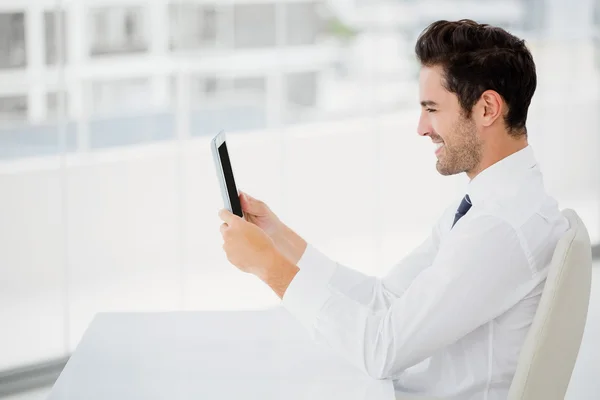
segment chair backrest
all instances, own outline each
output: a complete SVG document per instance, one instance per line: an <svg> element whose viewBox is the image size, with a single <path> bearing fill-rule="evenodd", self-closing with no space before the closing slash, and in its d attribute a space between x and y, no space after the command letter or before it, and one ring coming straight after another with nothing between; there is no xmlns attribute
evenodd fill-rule
<svg viewBox="0 0 600 400"><path fill-rule="evenodd" d="M579 216L573 210L567 209L563 211L571 226L559 241L553 255L544 289L533 321L520 354L516 372L510 388L508 400L564 399L579 350L587 316L591 286L591 248L589 235Z"/></svg>

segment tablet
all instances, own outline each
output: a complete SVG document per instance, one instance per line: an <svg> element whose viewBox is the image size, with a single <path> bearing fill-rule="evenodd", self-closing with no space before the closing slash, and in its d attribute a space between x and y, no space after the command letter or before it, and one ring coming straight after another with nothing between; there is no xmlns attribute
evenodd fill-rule
<svg viewBox="0 0 600 400"><path fill-rule="evenodd" d="M225 207L227 209L231 212L243 218L243 214L238 192L235 181L229 155L227 148L225 132L221 131L211 140L211 146L221 192Z"/></svg>

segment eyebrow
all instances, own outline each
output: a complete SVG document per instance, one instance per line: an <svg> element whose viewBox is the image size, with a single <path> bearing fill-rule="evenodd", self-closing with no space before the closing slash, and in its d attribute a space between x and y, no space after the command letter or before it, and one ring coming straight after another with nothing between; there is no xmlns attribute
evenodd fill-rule
<svg viewBox="0 0 600 400"><path fill-rule="evenodd" d="M421 101L420 103L422 107L435 106L439 105L435 102L430 100L423 100L425 101Z"/></svg>

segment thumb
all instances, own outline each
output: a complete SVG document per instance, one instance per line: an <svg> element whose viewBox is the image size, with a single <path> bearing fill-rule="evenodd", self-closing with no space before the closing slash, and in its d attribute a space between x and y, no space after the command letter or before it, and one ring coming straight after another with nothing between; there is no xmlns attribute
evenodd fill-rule
<svg viewBox="0 0 600 400"><path fill-rule="evenodd" d="M260 215L264 214L265 204L260 201L256 199L244 192L240 192L240 197L242 208L243 210L255 215Z"/></svg>

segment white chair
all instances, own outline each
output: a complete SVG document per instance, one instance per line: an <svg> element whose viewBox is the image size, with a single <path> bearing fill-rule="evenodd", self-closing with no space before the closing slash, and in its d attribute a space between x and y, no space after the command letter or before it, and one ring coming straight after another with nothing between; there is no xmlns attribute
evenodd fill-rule
<svg viewBox="0 0 600 400"><path fill-rule="evenodd" d="M553 256L545 285L536 314L523 346L508 397L509 400L563 400L568 386L579 350L586 320L588 309L591 286L591 248L589 235L579 216L573 210L567 209L563 211L571 226L558 243Z"/></svg>
<svg viewBox="0 0 600 400"><path fill-rule="evenodd" d="M515 375L509 391L508 400L563 400L567 389L579 350L587 316L591 286L591 246L588 232L578 215L573 210L567 209L562 212L569 221L570 227L559 241L553 255L547 278L537 311L521 351ZM432 398L414 397L419 400L437 400ZM412 400L413 397L396 397L402 400Z"/></svg>

